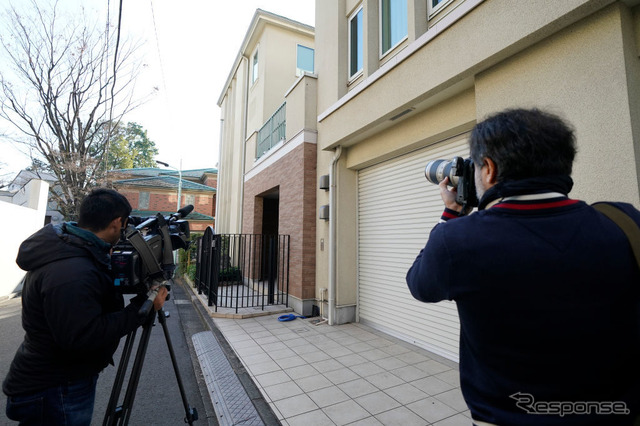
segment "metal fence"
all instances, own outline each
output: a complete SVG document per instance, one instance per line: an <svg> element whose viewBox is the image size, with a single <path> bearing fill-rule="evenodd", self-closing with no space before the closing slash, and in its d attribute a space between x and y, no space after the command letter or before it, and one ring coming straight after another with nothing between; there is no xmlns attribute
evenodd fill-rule
<svg viewBox="0 0 640 426"><path fill-rule="evenodd" d="M215 306L215 312L219 308L234 308L237 314L239 308L259 307L263 310L268 305L288 305L290 235L233 234L214 234L211 228L207 228L202 238L197 241L197 256L195 284L199 294L206 294L209 306Z"/></svg>
<svg viewBox="0 0 640 426"><path fill-rule="evenodd" d="M256 159L260 157L278 143L286 138L286 102L282 104L258 132L256 150Z"/></svg>

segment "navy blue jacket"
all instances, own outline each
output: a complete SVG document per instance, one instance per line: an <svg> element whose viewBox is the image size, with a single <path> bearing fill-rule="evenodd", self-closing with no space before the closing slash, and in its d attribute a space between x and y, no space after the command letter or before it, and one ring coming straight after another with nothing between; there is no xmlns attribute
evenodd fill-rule
<svg viewBox="0 0 640 426"><path fill-rule="evenodd" d="M406 276L409 288L414 298L426 302L456 300L461 325L460 348L460 371L462 391L474 419L502 425L557 424L630 424L632 416L637 415L640 398L640 273L625 234L610 220L585 203L564 197L530 201L505 201L487 209L437 225ZM558 415L558 403L544 406L545 402L590 402L622 402L617 407L636 411L628 415ZM620 207L640 225L640 213L629 204L615 203ZM557 410L549 415L527 413L546 410Z"/></svg>
<svg viewBox="0 0 640 426"><path fill-rule="evenodd" d="M22 321L25 332L24 341L18 349L3 384L3 391L8 395L29 394L73 380L96 375L111 362L113 354L117 348L120 338L140 325L141 321L137 314L139 304L131 304L124 308L123 296L115 292L110 273L110 245L85 232L69 224L47 225L23 242L19 250L17 262L21 268L28 271L22 293Z"/></svg>

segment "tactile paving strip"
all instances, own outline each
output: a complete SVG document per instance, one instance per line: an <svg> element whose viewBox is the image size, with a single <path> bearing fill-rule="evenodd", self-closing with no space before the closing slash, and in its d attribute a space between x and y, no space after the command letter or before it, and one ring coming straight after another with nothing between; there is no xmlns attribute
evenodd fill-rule
<svg viewBox="0 0 640 426"><path fill-rule="evenodd" d="M260 426L264 425L253 404L231 366L215 337L211 332L203 332L192 335L194 346L209 392L220 426L237 425Z"/></svg>

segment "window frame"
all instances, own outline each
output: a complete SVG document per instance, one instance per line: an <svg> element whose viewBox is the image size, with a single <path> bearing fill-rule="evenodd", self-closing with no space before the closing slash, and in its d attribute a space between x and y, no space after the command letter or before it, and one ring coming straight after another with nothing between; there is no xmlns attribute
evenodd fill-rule
<svg viewBox="0 0 640 426"><path fill-rule="evenodd" d="M407 3L406 30L406 34L402 37L394 44L390 44L390 47L385 51L383 51L384 38L383 31L383 1L387 1L391 2L393 0L379 0L378 4L379 8L379 55L381 60L386 56L405 41L408 39L408 0L402 0ZM388 42L391 43L391 40Z"/></svg>
<svg viewBox="0 0 640 426"><path fill-rule="evenodd" d="M251 75L251 83L252 85L256 83L256 82L259 78L259 46L257 46L253 53L251 57L251 67L250 71Z"/></svg>
<svg viewBox="0 0 640 426"><path fill-rule="evenodd" d="M454 0L443 0L438 4L435 6L431 5L433 4L433 0L427 0L428 14L428 18L430 19L431 18L443 10L447 5L451 4Z"/></svg>
<svg viewBox="0 0 640 426"><path fill-rule="evenodd" d="M150 191L139 191L138 196L138 209L143 210L147 210L149 209L150 199ZM143 203L143 199L144 197L144 201Z"/></svg>
<svg viewBox="0 0 640 426"><path fill-rule="evenodd" d="M348 78L349 82L350 82L358 78L363 74L364 62L364 34L363 30L364 18L363 6L361 3L348 18L347 22L348 26ZM357 19L357 17L361 12L361 28L359 28L361 35L358 46L361 50L362 58L362 64L359 69L352 73L352 26L353 19Z"/></svg>
<svg viewBox="0 0 640 426"><path fill-rule="evenodd" d="M300 76L304 74L305 72L309 72L313 74L315 73L315 49L301 44L300 43L296 43L296 76ZM298 67L299 63L298 64L299 52L299 48L302 48L310 50L313 52L313 56L312 60L313 70L311 71L306 70Z"/></svg>

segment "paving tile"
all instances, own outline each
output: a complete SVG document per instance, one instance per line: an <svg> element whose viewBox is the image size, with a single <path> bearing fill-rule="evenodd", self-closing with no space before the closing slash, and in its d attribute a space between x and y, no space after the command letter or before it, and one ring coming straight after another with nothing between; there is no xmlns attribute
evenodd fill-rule
<svg viewBox="0 0 640 426"><path fill-rule="evenodd" d="M286 344L287 347L292 349L300 346L307 345L308 345L308 343L306 339L302 338L297 335L293 334L294 337L290 339L283 339L282 337L278 336L282 342Z"/></svg>
<svg viewBox="0 0 640 426"><path fill-rule="evenodd" d="M314 363L314 368L315 368L322 373L324 373L345 368L342 364L337 361L333 359L326 359L328 360L319 361Z"/></svg>
<svg viewBox="0 0 640 426"><path fill-rule="evenodd" d="M371 383L379 389L383 390L389 388L397 386L404 383L404 381L396 376L388 372L381 373L366 377L366 380Z"/></svg>
<svg viewBox="0 0 640 426"><path fill-rule="evenodd" d="M305 392L309 392L328 387L334 386L335 385L322 375L313 375L315 376L306 377L296 380L296 384Z"/></svg>
<svg viewBox="0 0 640 426"><path fill-rule="evenodd" d="M408 366L392 370L391 372L406 382L409 382L423 378L428 376L428 374L422 370L410 365L406 365Z"/></svg>
<svg viewBox="0 0 640 426"><path fill-rule="evenodd" d="M350 400L350 397L335 386L330 386L332 387L328 387L310 392L306 394L321 408L322 408L349 400Z"/></svg>
<svg viewBox="0 0 640 426"><path fill-rule="evenodd" d="M315 346L311 344L309 344L305 339L305 343L302 345L297 346L293 347L289 346L293 351L299 355L301 355L309 353L317 352L320 350Z"/></svg>
<svg viewBox="0 0 640 426"><path fill-rule="evenodd" d="M323 410L328 417L335 423L339 425L345 425L371 416L367 411L352 400L349 400L327 407Z"/></svg>
<svg viewBox="0 0 640 426"><path fill-rule="evenodd" d="M361 356L370 361L380 360L381 359L389 357L389 355L379 349L373 349L368 351L359 353Z"/></svg>
<svg viewBox="0 0 640 426"><path fill-rule="evenodd" d="M286 421L289 426L334 426L335 424L323 411L318 409L318 410L311 411L297 416L287 418Z"/></svg>
<svg viewBox="0 0 640 426"><path fill-rule="evenodd" d="M259 346L255 345L251 346L249 346L244 348L240 348L236 349L234 346L234 351L241 357L252 355L261 354L267 353Z"/></svg>
<svg viewBox="0 0 640 426"><path fill-rule="evenodd" d="M268 373L260 375L256 375L255 378L258 382L261 387L266 387L281 383L287 382L292 379L283 371L280 370Z"/></svg>
<svg viewBox="0 0 640 426"><path fill-rule="evenodd" d="M437 422L432 425L434 426L468 426L472 423L470 419L461 414L456 415L452 416L445 419Z"/></svg>
<svg viewBox="0 0 640 426"><path fill-rule="evenodd" d="M338 385L339 388L352 398L355 398L378 391L376 387L364 379L360 378L355 380L349 381Z"/></svg>
<svg viewBox="0 0 640 426"><path fill-rule="evenodd" d="M397 344L393 345L391 345L382 347L379 349L386 353L387 353L392 356L394 356L406 353L411 351L411 349L401 345Z"/></svg>
<svg viewBox="0 0 640 426"><path fill-rule="evenodd" d="M320 345L317 346L320 348L332 358L336 358L352 354L353 352L347 348L339 346L333 347L324 347Z"/></svg>
<svg viewBox="0 0 640 426"><path fill-rule="evenodd" d="M420 426L425 426L425 420L410 410L404 407L398 407L398 408L378 414L374 417L384 425Z"/></svg>
<svg viewBox="0 0 640 426"><path fill-rule="evenodd" d="M387 371L378 365L377 365L372 362L367 362L360 364L351 366L350 369L360 376L365 377L381 373Z"/></svg>
<svg viewBox="0 0 640 426"><path fill-rule="evenodd" d="M434 423L459 413L452 408L432 397L409 404L405 406L430 423Z"/></svg>
<svg viewBox="0 0 640 426"><path fill-rule="evenodd" d="M452 369L435 375L437 378L451 384L456 387L460 387L460 375L458 370L456 369Z"/></svg>
<svg viewBox="0 0 640 426"><path fill-rule="evenodd" d="M275 359L275 362L283 369L284 369L305 365L307 365L307 363L304 359L299 356L296 355L291 357L280 359Z"/></svg>
<svg viewBox="0 0 640 426"><path fill-rule="evenodd" d="M370 351L374 349L374 347L365 342L359 341L358 340L355 344L345 345L346 347L355 353L365 352L366 351Z"/></svg>
<svg viewBox="0 0 640 426"><path fill-rule="evenodd" d="M367 410L370 414L374 415L399 407L401 404L397 401L381 391L379 391L374 393L362 396L355 399L358 404Z"/></svg>
<svg viewBox="0 0 640 426"><path fill-rule="evenodd" d="M428 361L428 360L432 359L426 356L413 351L405 353L404 353L397 356L397 358L405 362L410 365L413 365Z"/></svg>
<svg viewBox="0 0 640 426"><path fill-rule="evenodd" d="M299 395L304 393L302 389L292 381L286 382L270 386L264 388L265 393L269 396L270 400L275 402L276 401L294 396Z"/></svg>
<svg viewBox="0 0 640 426"><path fill-rule="evenodd" d="M383 391L403 405L405 405L429 397L429 395L413 386L410 384L406 383L390 388L386 389Z"/></svg>
<svg viewBox="0 0 640 426"><path fill-rule="evenodd" d="M247 366L248 368L253 375L259 375L276 371L281 369L274 361L266 361L268 362L263 362Z"/></svg>
<svg viewBox="0 0 640 426"><path fill-rule="evenodd" d="M454 386L441 380L440 380L433 376L429 376L412 382L410 383L417 388L430 395L433 396L452 389Z"/></svg>
<svg viewBox="0 0 640 426"><path fill-rule="evenodd" d="M455 388L445 392L441 393L435 396L435 398L451 407L456 410L460 412L466 411L468 408L461 391L460 388Z"/></svg>
<svg viewBox="0 0 640 426"><path fill-rule="evenodd" d="M271 351L269 353L270 357L274 360L276 361L280 359L291 357L297 355L294 351L287 347L287 348L281 350Z"/></svg>
<svg viewBox="0 0 640 426"><path fill-rule="evenodd" d="M304 365L300 366L286 369L285 371L294 381L301 378L317 375L318 371L310 365Z"/></svg>
<svg viewBox="0 0 640 426"><path fill-rule="evenodd" d="M385 425L372 416L365 418L352 423L349 423L349 426L385 426Z"/></svg>
<svg viewBox="0 0 640 426"><path fill-rule="evenodd" d="M299 355L302 356L308 364L309 363L313 364L316 362L326 360L332 358L330 356L323 352L318 350L318 351L301 354Z"/></svg>
<svg viewBox="0 0 640 426"><path fill-rule="evenodd" d="M312 411L316 410L319 408L306 394L302 394L293 397L274 402L275 407L280 411L284 418L288 418Z"/></svg>
<svg viewBox="0 0 640 426"><path fill-rule="evenodd" d="M360 378L356 373L347 368L342 368L340 369L331 371L323 374L328 380L337 385L353 380Z"/></svg>
<svg viewBox="0 0 640 426"><path fill-rule="evenodd" d="M272 361L272 359L268 354L264 353L259 353L259 354L243 356L241 358L244 363L248 365L251 365L260 363L265 362Z"/></svg>
<svg viewBox="0 0 640 426"><path fill-rule="evenodd" d="M361 343L361 341L355 337L351 336L346 336L348 337L344 337L335 339L333 340L338 344L342 346L348 346L356 344Z"/></svg>
<svg viewBox="0 0 640 426"><path fill-rule="evenodd" d="M422 362L415 365L418 369L420 369L424 371L430 375L433 375L447 371L452 368L437 361L431 359L427 361Z"/></svg>
<svg viewBox="0 0 640 426"><path fill-rule="evenodd" d="M287 349L287 346L276 338L276 341L267 343L261 344L262 349L266 352L268 353L282 350Z"/></svg>
<svg viewBox="0 0 640 426"><path fill-rule="evenodd" d="M351 354L347 355L336 358L336 360L345 366L348 367L368 362L365 358L360 355L356 354Z"/></svg>
<svg viewBox="0 0 640 426"><path fill-rule="evenodd" d="M395 343L385 338L380 337L376 337L378 338L367 341L368 344L374 347L379 348L387 347L394 344Z"/></svg>
<svg viewBox="0 0 640 426"><path fill-rule="evenodd" d="M383 368L386 370L392 370L406 366L408 364L392 356L389 357L378 360L373 361L374 363Z"/></svg>

